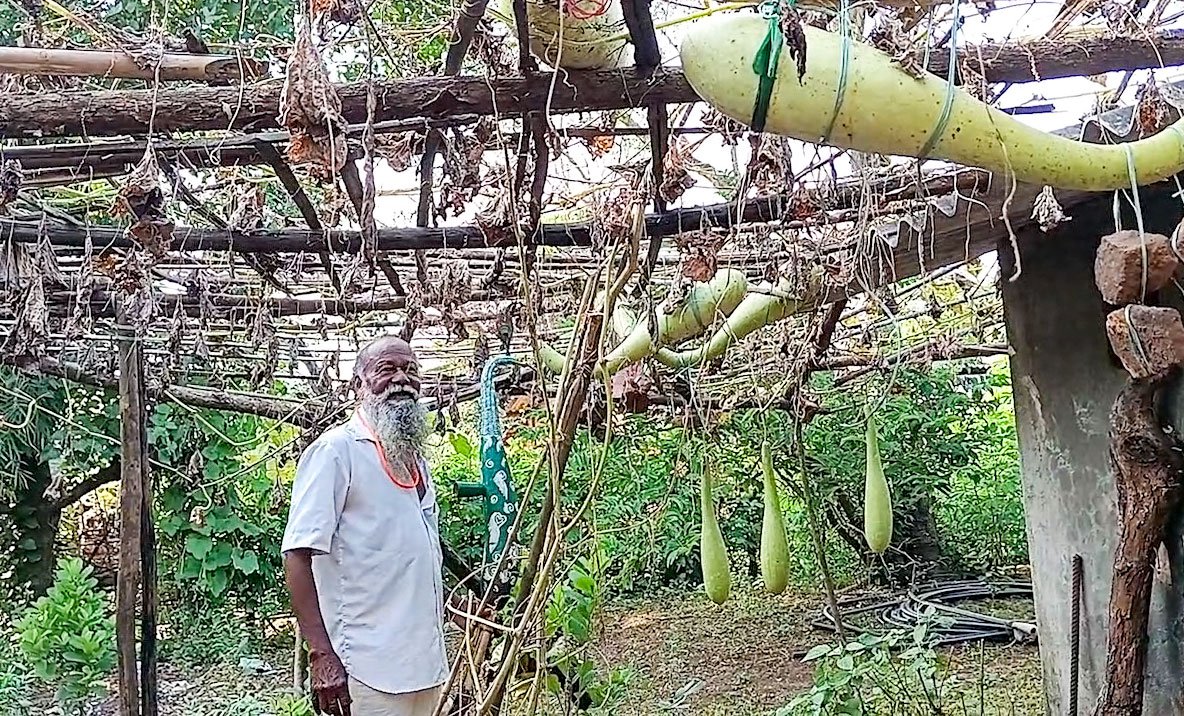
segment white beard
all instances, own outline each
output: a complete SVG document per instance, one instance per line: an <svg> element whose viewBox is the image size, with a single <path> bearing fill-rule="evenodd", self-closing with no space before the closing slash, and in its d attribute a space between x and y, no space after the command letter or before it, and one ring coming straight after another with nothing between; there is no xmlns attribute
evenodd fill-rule
<svg viewBox="0 0 1184 716"><path fill-rule="evenodd" d="M391 462L397 460L405 464L414 462L419 455L427 432L426 418L427 412L411 392L391 385L382 395L366 395L362 401L362 406L381 445Z"/></svg>

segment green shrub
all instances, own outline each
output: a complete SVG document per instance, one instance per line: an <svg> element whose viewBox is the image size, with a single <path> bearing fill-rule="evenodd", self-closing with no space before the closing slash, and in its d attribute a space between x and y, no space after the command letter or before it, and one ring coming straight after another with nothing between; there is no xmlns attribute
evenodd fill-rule
<svg viewBox="0 0 1184 716"><path fill-rule="evenodd" d="M1014 418L1006 366L972 374L952 365L926 370L904 370L897 375L881 412L883 452L899 528L895 547L909 547L906 537L931 534L951 563L973 572L1027 560ZM590 509L569 537L578 555L597 553L606 594L642 593L668 587L685 588L700 584L698 482L681 456L688 437L683 429L652 414L618 416L610 445L580 429L576 436L563 482L564 514L573 514L589 490L595 493ZM838 582L849 582L865 575L861 514L865 463L863 427L851 428L864 402L858 391L824 391L826 413L811 422L806 431L808 483L828 520L825 538L828 560ZM735 572L756 581L763 505L759 466L760 435L767 434L773 444L777 470L796 485L799 465L790 422L782 412L739 411L724 416L710 442L719 518ZM478 477L477 457L445 440L431 462L439 487L444 537L474 564L481 558L481 508L478 500L457 501L452 484ZM798 585L818 586L820 577L802 498L785 484L782 495L792 559L791 580ZM521 490L544 449L547 433L545 420L530 414L503 420L512 474ZM537 501L526 511L524 535L532 534ZM460 423L473 444L472 416ZM828 380L823 376L816 387L824 390ZM851 518L836 526L848 508ZM926 524L916 524L917 514L926 517Z"/></svg>
<svg viewBox="0 0 1184 716"><path fill-rule="evenodd" d="M107 612L102 594L89 566L84 566L80 559L59 559L53 586L26 611L16 626L19 637L20 650L36 677L56 687L58 700L65 705L77 705L81 700L104 691L104 680L116 664L114 620Z"/></svg>
<svg viewBox="0 0 1184 716"><path fill-rule="evenodd" d="M861 716L872 713L917 716L921 714L944 713L951 694L957 685L957 679L939 658L936 649L937 640L928 625L940 623L930 614L929 620L924 620L911 630L894 630L882 635L863 634L847 643L822 644L810 650L803 661L815 663L815 677L813 687L776 712L776 716Z"/></svg>

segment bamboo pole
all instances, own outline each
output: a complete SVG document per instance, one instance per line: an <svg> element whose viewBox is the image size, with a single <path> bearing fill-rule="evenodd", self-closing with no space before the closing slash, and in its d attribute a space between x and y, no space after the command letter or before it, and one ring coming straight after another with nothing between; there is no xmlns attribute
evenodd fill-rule
<svg viewBox="0 0 1184 716"><path fill-rule="evenodd" d="M541 111L558 114L699 102L699 98L678 69L671 66L647 78L633 68L599 71L566 72L557 78L544 71L527 77L437 76L339 84L335 87L346 123L362 123L368 120L367 100L372 90L379 99L372 118L376 122L414 120L421 125L451 121L471 122L475 116L494 115L505 118ZM8 138L95 137L147 133L149 117L156 132L218 130L258 131L279 128L277 108L284 84L278 80L255 83L245 88L193 86L155 89L45 92L11 95L0 106L0 122ZM1123 37L1082 37L1071 42L1034 41L968 45L958 48L959 56L988 82L1024 82L1184 64L1184 39L1165 32ZM948 69L949 48L934 48L928 55L927 69L944 77Z"/></svg>
<svg viewBox="0 0 1184 716"><path fill-rule="evenodd" d="M23 75L97 77L128 79L172 81L237 82L265 77L266 67L254 59L229 55L209 55L174 53L163 53L158 65L150 62L138 62L130 53L118 50L85 50L0 46L0 73Z"/></svg>

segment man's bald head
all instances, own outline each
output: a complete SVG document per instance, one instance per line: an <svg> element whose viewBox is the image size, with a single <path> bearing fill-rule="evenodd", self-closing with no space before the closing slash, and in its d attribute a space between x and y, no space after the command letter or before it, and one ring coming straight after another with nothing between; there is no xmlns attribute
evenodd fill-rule
<svg viewBox="0 0 1184 716"><path fill-rule="evenodd" d="M408 342L396 336L385 336L377 339L363 346L356 356L354 371L354 386L363 397L405 397L418 398L420 389L419 366L417 356Z"/></svg>

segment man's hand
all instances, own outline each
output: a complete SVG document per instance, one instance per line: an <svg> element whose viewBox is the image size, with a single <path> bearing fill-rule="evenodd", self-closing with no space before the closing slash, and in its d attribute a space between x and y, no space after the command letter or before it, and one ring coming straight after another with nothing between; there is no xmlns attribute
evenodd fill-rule
<svg viewBox="0 0 1184 716"><path fill-rule="evenodd" d="M317 714L327 714L331 716L351 716L350 706L351 700L348 688L348 677L343 664L335 652L331 650L325 652L312 652L309 656L313 707Z"/></svg>

